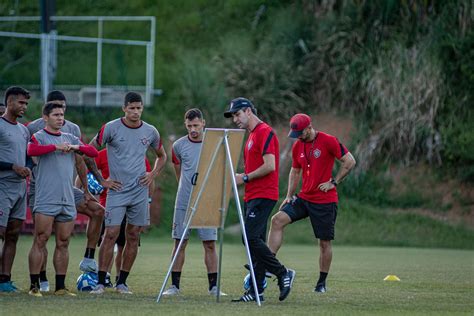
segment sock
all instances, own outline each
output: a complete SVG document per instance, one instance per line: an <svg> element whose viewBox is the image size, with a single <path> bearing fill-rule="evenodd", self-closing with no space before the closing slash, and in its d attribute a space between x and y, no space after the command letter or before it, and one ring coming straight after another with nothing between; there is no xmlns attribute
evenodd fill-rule
<svg viewBox="0 0 474 316"><path fill-rule="evenodd" d="M6 283L10 281L11 280L11 276L3 274L0 274L0 283Z"/></svg>
<svg viewBox="0 0 474 316"><path fill-rule="evenodd" d="M101 284L105 286L105 281L107 272L105 271L99 271L98 274L98 284Z"/></svg>
<svg viewBox="0 0 474 316"><path fill-rule="evenodd" d="M56 280L56 288L55 290L57 291L61 289L65 289L65 275L59 275L57 273L55 278Z"/></svg>
<svg viewBox="0 0 474 316"><path fill-rule="evenodd" d="M328 272L320 272L320 276L318 281L317 284L325 284L326 279L328 274Z"/></svg>
<svg viewBox="0 0 474 316"><path fill-rule="evenodd" d="M39 289L40 285L39 287L39 274L30 274L30 282L31 280L30 290L34 288L35 288Z"/></svg>
<svg viewBox="0 0 474 316"><path fill-rule="evenodd" d="M39 274L40 278L40 282L46 282L48 281L46 273L46 271L44 270L39 272L41 273Z"/></svg>
<svg viewBox="0 0 474 316"><path fill-rule="evenodd" d="M117 274L115 278L115 283L117 283L119 278L119 277Z"/></svg>
<svg viewBox="0 0 474 316"><path fill-rule="evenodd" d="M213 273L208 273L209 289L210 290L215 286L217 285L217 272Z"/></svg>
<svg viewBox="0 0 474 316"><path fill-rule="evenodd" d="M173 270L171 275L172 277L172 285L176 286L179 290L180 284L180 280L181 274L180 270L179 272L175 272Z"/></svg>
<svg viewBox="0 0 474 316"><path fill-rule="evenodd" d="M129 274L129 272L127 271L120 270L120 273L119 278L116 285L123 284L127 285L126 284L126 280Z"/></svg>
<svg viewBox="0 0 474 316"><path fill-rule="evenodd" d="M95 248L86 248L85 255L84 253L84 258L94 259L95 252Z"/></svg>

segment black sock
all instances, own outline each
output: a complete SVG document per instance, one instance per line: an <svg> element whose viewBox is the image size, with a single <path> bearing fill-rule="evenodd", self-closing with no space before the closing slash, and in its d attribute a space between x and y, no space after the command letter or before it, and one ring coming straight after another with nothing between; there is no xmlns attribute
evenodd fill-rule
<svg viewBox="0 0 474 316"><path fill-rule="evenodd" d="M60 275L56 274L55 281L56 279L56 291L63 289L65 289L65 275Z"/></svg>
<svg viewBox="0 0 474 316"><path fill-rule="evenodd" d="M115 283L117 283L119 278L119 277L117 274L115 278Z"/></svg>
<svg viewBox="0 0 474 316"><path fill-rule="evenodd" d="M174 272L173 270L171 274L172 278L172 285L176 286L179 290L180 286L180 282L181 272Z"/></svg>
<svg viewBox="0 0 474 316"><path fill-rule="evenodd" d="M120 270L120 273L119 278L116 285L123 284L127 285L126 284L126 280L129 274L129 272L127 271Z"/></svg>
<svg viewBox="0 0 474 316"><path fill-rule="evenodd" d="M7 275L3 274L0 274L0 283L6 283L10 281L11 279L11 277Z"/></svg>
<svg viewBox="0 0 474 316"><path fill-rule="evenodd" d="M217 285L217 274L218 276L217 272L213 273L208 273L209 289L210 290L215 286Z"/></svg>
<svg viewBox="0 0 474 316"><path fill-rule="evenodd" d="M30 274L30 282L31 280L30 290L34 288L40 289L39 282L39 278L40 278L39 274Z"/></svg>
<svg viewBox="0 0 474 316"><path fill-rule="evenodd" d="M94 259L95 252L95 248L86 248L85 255L84 253L84 258Z"/></svg>
<svg viewBox="0 0 474 316"><path fill-rule="evenodd" d="M48 281L46 273L46 271L44 270L39 272L41 273L39 274L40 278L40 282L44 282Z"/></svg>
<svg viewBox="0 0 474 316"><path fill-rule="evenodd" d="M320 276L318 281L317 284L325 284L326 278L328 274L328 272L320 272Z"/></svg>
<svg viewBox="0 0 474 316"><path fill-rule="evenodd" d="M105 281L107 272L105 271L99 271L98 274L98 284L101 284L105 286Z"/></svg>

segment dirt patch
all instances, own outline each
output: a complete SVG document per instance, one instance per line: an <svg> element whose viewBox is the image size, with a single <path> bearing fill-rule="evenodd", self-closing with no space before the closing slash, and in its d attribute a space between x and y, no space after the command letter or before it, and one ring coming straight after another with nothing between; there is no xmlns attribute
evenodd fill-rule
<svg viewBox="0 0 474 316"><path fill-rule="evenodd" d="M451 179L441 178L433 172L432 167L420 164L420 165L408 167L392 166L390 169L390 174L393 184L391 191L391 195L400 197L407 196L418 196L424 203L430 207L398 209L399 212L411 212L454 224L464 224L474 229L474 188L473 184L463 183L455 179Z"/></svg>

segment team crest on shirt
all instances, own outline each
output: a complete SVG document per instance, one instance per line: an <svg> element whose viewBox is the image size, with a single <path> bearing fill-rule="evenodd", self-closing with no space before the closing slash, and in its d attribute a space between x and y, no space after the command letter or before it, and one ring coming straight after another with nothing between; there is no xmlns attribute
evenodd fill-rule
<svg viewBox="0 0 474 316"><path fill-rule="evenodd" d="M249 142L247 146L248 150L250 150L253 145L253 141L252 140L250 141Z"/></svg>
<svg viewBox="0 0 474 316"><path fill-rule="evenodd" d="M150 142L146 137L144 138L143 138L140 140L141 142L144 146L148 146L150 143Z"/></svg>
<svg viewBox="0 0 474 316"><path fill-rule="evenodd" d="M319 158L321 154L321 151L319 149L315 149L313 152L313 156L316 158Z"/></svg>

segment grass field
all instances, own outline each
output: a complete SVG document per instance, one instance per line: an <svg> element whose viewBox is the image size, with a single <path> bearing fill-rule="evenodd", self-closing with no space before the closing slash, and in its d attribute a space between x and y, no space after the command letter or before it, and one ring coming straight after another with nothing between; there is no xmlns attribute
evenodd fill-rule
<svg viewBox="0 0 474 316"><path fill-rule="evenodd" d="M169 264L171 242L163 238L144 238L134 269L127 282L134 294L129 296L118 295L112 291L100 297L93 296L87 293L80 293L76 298L58 298L50 294L38 299L28 296L26 290L29 284L27 254L31 245L31 237L21 236L13 274L13 278L22 290L19 294L0 294L0 315L49 315L54 314L81 315L86 314L143 315L152 314L175 315L215 315L245 313L254 315L353 314L435 314L439 315L454 314L474 314L474 251L465 250L404 248L352 247L338 246L334 248L333 266L328 280L328 293L316 295L313 291L317 275L316 263L318 255L316 246L289 244L284 245L279 256L286 265L296 270L297 274L293 290L286 301L278 302L277 282L269 282L263 306L259 308L253 303L231 303L229 298L239 296L242 292L242 281L245 274L242 266L245 262L244 248L238 244L224 244L222 290L230 295L217 302L207 294L207 278L202 257L202 247L197 243L191 243L188 247L186 262L181 282L182 296L164 299L157 305L155 300ZM70 289L75 288L75 279L79 274L78 263L83 253L84 237L75 237L71 243L69 273L66 282ZM387 282L382 279L389 274L396 274L402 282ZM54 287L54 271L49 260L48 275Z"/></svg>

